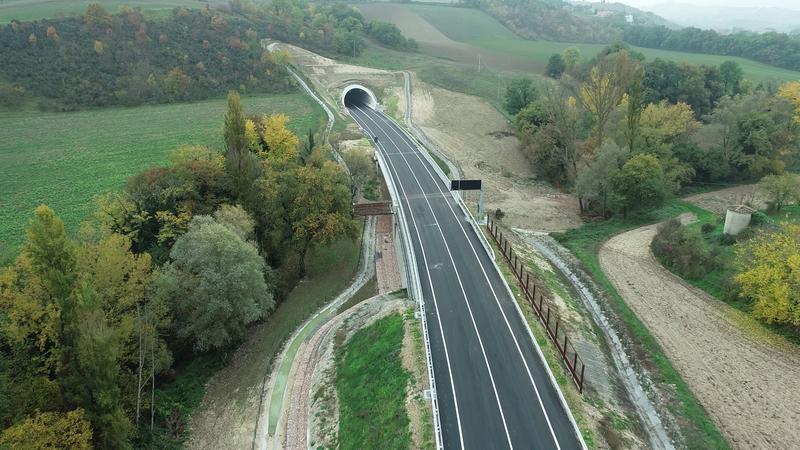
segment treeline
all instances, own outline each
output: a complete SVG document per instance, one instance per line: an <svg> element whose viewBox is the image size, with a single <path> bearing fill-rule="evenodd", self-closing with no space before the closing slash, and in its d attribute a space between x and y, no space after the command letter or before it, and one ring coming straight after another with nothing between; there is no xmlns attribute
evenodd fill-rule
<svg viewBox="0 0 800 450"><path fill-rule="evenodd" d="M182 404L160 404L157 387L175 377L172 366L184 366L199 356L218 361L241 341L251 323L266 318L303 274L305 253L312 247L357 234L351 214L351 193L347 173L330 158L329 147L304 144L286 128L286 116L244 117L238 95L231 94L225 119L224 136L227 149L224 155L203 147L185 147L175 152L167 166L148 169L130 179L124 191L99 198L95 218L84 225L78 241L66 236L62 221L45 205L38 207L26 231L27 239L16 262L0 270L0 430L0 448L130 448L134 445L170 448L180 441L185 425Z"/></svg>
<svg viewBox="0 0 800 450"><path fill-rule="evenodd" d="M358 11L343 4L311 5L295 0L281 0L261 6L238 0L221 9L175 9L169 17L157 20L146 19L138 10L127 10L111 16L100 4L90 4L83 17L55 19L32 22L13 22L0 28L0 60L14 63L0 64L0 106L17 107L32 95L41 99L39 106L44 109L69 110L90 106L133 105L195 100L218 96L231 89L243 92L285 92L293 87L292 81L283 67L287 61L285 55L269 53L262 45L262 38L274 38L326 54L359 55L365 46L365 35L386 46L406 50L416 49L416 41L405 39L395 25L380 22L368 23Z"/></svg>
<svg viewBox="0 0 800 450"><path fill-rule="evenodd" d="M772 32L766 33L742 32L727 34L692 27L680 29L672 29L662 25L631 25L620 20L622 13L617 14L612 18L586 18L572 12L565 2L558 0L463 0L464 5L480 8L497 19L520 36L534 40L548 40L565 42L608 43L623 41L631 45L649 48L742 57L790 70L800 70L800 38L783 33Z"/></svg>
<svg viewBox="0 0 800 450"><path fill-rule="evenodd" d="M418 44L412 39L406 39L395 25L383 22L371 22L365 19L359 11L341 2L310 4L300 0L279 0L270 2L263 6L257 5L246 0L234 0L231 4L232 10L263 23L266 33L270 37L294 44L323 54L353 56L360 55L366 44L364 37L369 36L386 46L399 49L416 49Z"/></svg>
<svg viewBox="0 0 800 450"><path fill-rule="evenodd" d="M517 34L528 39L537 40L550 40L568 42L601 43L608 43L618 41L622 35L621 30L598 21L591 21L580 17L568 11L560 0L553 1L539 0L466 0L462 3L468 6L478 7L497 19Z"/></svg>
<svg viewBox="0 0 800 450"><path fill-rule="evenodd" d="M558 80L547 83L537 89L530 80L522 79L510 85L505 96L508 112L515 115L515 125L524 152L539 176L577 194L583 211L605 216L657 207L687 184L697 182L735 182L756 180L764 176L800 169L800 128L792 118L799 98L794 84L784 85L778 96L745 82L740 68L731 61L716 67L681 65L660 61L644 62L642 57L618 45L608 48L593 60L583 61L579 51L573 47L551 58L547 71Z"/></svg>
<svg viewBox="0 0 800 450"><path fill-rule="evenodd" d="M761 33L747 32L740 32L729 34L724 34L711 30L704 30L692 27L676 30L661 26L648 27L642 26L627 26L624 30L624 41L630 44L650 48L743 57L782 68L793 70L800 70L800 37L776 32Z"/></svg>

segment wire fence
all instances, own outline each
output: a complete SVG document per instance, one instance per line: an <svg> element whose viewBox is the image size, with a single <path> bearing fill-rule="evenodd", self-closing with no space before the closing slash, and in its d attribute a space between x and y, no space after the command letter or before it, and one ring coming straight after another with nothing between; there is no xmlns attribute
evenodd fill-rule
<svg viewBox="0 0 800 450"><path fill-rule="evenodd" d="M576 350L569 338L556 311L544 297L544 289L536 284L530 273L526 270L522 261L514 250L512 245L493 220L488 219L486 227L498 247L511 268L525 296L528 303L536 313L548 336L555 345L561 356L578 390L582 393L584 379L585 365Z"/></svg>

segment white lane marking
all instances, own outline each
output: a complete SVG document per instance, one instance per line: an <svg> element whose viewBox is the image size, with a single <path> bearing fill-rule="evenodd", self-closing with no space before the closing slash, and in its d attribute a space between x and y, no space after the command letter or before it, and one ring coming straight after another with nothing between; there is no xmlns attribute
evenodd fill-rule
<svg viewBox="0 0 800 450"><path fill-rule="evenodd" d="M464 227L450 202L446 201L449 208L471 248L473 253L478 261L482 272L489 286L498 307L502 315L524 365L530 381L535 391L539 403L556 447L560 450L560 445L551 423L549 416L543 402L539 391L528 364L521 350L521 347L511 327L507 317L499 301L498 295L495 291L484 266L475 248ZM437 178L432 174L428 166L417 151L415 154L429 175L434 181L440 193L445 194L440 187L440 183L436 182ZM418 148L405 136L396 130L396 126L392 123L384 119L382 119L392 130L396 134L414 148ZM368 117L369 113L363 113ZM391 137L388 138L392 141Z"/></svg>
<svg viewBox="0 0 800 450"><path fill-rule="evenodd" d="M449 378L452 392L456 415L459 437L461 450L465 449L464 445L463 434L453 376L447 347L446 340L441 322L441 315L439 312L438 304L433 284L425 250L422 241L417 222L413 215L408 197L398 175L395 171L395 177L402 192L403 198L408 206L408 211L412 221L422 254L423 261L430 287L436 313L436 321L438 325L442 339ZM363 129L368 131L366 124L362 125L355 116L351 114L354 119ZM376 142L376 146L380 147L380 144ZM438 227L438 223L434 224ZM435 266L442 265L440 263ZM410 243L413 247L413 243Z"/></svg>
<svg viewBox="0 0 800 450"><path fill-rule="evenodd" d="M451 251L443 232L440 223L438 228L456 275L461 290L464 297L468 312L475 330L487 370L489 374L490 380L499 410L507 440L510 448L513 449L513 444L511 440L504 413L497 389L492 370L482 341L481 334L479 330L470 305L469 299L463 284ZM401 156L406 164L414 179L422 192L425 192L418 178L411 167L405 155L401 151ZM425 196L425 201L435 221L439 223L429 199ZM391 137L384 130L384 133L389 139L393 146L400 152L400 149ZM358 107L356 107L358 110L383 131L380 126ZM392 160L388 158L389 164L394 167ZM403 181L400 181L401 186Z"/></svg>

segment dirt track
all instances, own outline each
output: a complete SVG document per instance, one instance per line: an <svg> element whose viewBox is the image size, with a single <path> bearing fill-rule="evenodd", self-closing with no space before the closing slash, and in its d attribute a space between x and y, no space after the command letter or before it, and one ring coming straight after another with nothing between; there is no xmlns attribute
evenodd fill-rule
<svg viewBox="0 0 800 450"><path fill-rule="evenodd" d="M603 270L628 304L656 338L668 356L733 448L796 448L800 439L800 407L800 349L782 341L768 340L756 332L758 326L752 326L752 319L679 280L660 265L651 254L649 247L657 226L651 225L618 235L603 245L600 251L600 262Z"/></svg>

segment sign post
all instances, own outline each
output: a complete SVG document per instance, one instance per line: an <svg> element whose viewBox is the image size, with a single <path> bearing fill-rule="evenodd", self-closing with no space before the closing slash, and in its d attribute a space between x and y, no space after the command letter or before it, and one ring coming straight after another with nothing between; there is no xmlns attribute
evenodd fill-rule
<svg viewBox="0 0 800 450"><path fill-rule="evenodd" d="M484 219L484 208L483 206L484 198L482 186L482 180L478 179L470 179L466 180L451 180L451 191L459 191L478 190L480 191L477 209L477 216L479 222L483 223Z"/></svg>

